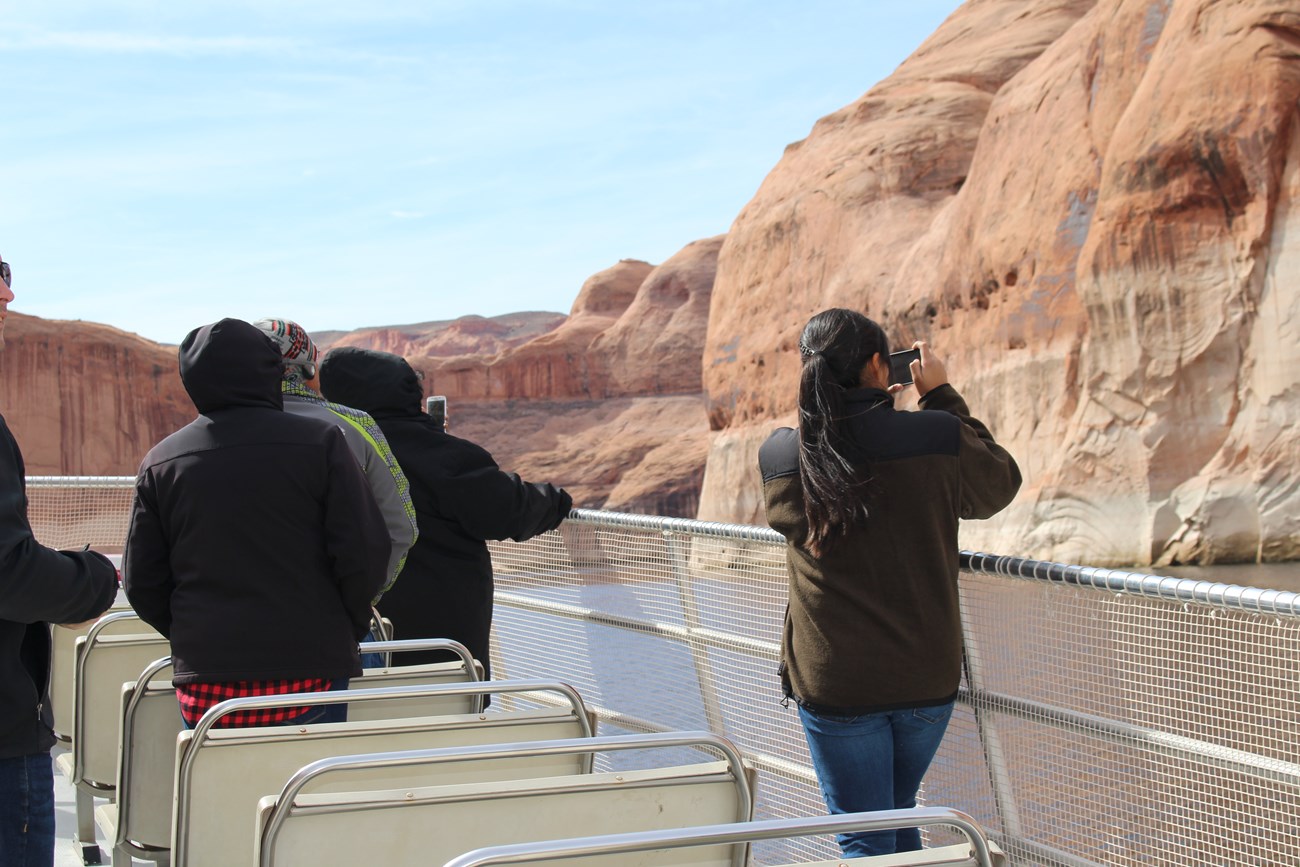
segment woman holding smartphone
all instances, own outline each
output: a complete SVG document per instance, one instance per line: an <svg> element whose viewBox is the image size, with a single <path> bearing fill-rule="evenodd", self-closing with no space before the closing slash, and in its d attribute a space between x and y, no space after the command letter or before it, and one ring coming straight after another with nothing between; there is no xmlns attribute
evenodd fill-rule
<svg viewBox="0 0 1300 867"><path fill-rule="evenodd" d="M789 602L783 633L780 674L785 695L796 702L822 792L831 813L910 808L947 727L961 675L962 635L958 598L958 520L991 517L1012 501L1022 480L1017 466L948 382L946 368L924 342L909 369L920 397L920 412L897 411L892 395L906 386L890 386L889 344L880 326L858 312L836 307L813 316L800 337L799 428L778 428L759 451L768 521L787 538ZM918 829L842 834L839 839L845 858L921 849Z"/></svg>

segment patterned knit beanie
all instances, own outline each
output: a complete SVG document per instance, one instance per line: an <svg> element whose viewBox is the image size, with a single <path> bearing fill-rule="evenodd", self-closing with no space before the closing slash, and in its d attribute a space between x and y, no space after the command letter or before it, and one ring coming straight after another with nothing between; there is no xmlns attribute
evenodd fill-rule
<svg viewBox="0 0 1300 867"><path fill-rule="evenodd" d="M314 377L317 369L318 349L306 331L298 324L290 320L279 318L263 318L252 324L267 335L278 348L285 361L284 380L301 383Z"/></svg>

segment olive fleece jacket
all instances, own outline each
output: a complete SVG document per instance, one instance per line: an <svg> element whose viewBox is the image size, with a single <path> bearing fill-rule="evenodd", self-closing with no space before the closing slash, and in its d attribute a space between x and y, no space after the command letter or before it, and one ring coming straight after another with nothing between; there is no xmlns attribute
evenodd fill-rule
<svg viewBox="0 0 1300 867"><path fill-rule="evenodd" d="M961 676L962 636L957 584L959 567L958 520L989 518L1009 504L1022 484L1016 462L971 415L962 397L948 384L929 391L916 412L898 411L886 391L873 388L851 389L846 396L851 436L870 474L869 516L861 529L837 538L828 554L816 559L803 546L808 535L798 463L799 443L797 430L778 428L760 449L759 458L768 522L788 539L789 604L783 633L781 675L785 693L813 710L859 714L945 703L955 697Z"/></svg>

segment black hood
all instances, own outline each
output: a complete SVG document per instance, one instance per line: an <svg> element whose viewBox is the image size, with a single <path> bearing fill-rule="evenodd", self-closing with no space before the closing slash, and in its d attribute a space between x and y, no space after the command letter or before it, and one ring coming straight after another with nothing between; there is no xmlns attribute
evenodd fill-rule
<svg viewBox="0 0 1300 867"><path fill-rule="evenodd" d="M395 354L352 347L341 347L328 351L320 365L319 377L322 394L329 400L367 412L376 419L419 416L422 411L423 389L417 374L405 359Z"/></svg>
<svg viewBox="0 0 1300 867"><path fill-rule="evenodd" d="M256 406L283 409L280 383L284 364L279 351L265 334L250 324L241 320L229 318L192 330L182 341L179 351L180 376L189 395L199 413L239 406Z"/></svg>

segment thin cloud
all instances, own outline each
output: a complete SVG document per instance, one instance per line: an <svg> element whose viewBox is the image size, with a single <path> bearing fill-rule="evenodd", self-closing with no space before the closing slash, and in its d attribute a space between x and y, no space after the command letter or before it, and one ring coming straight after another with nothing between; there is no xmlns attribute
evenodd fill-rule
<svg viewBox="0 0 1300 867"><path fill-rule="evenodd" d="M233 35L229 36L193 36L177 34L150 34L113 31L71 31L28 30L19 31L7 48L11 50L57 50L133 56L204 57L256 56L305 58L317 62L337 62L412 67L425 66L424 58L398 53L381 53L343 49L293 38ZM284 76L285 80L346 81L352 79L336 73L296 73Z"/></svg>
<svg viewBox="0 0 1300 867"><path fill-rule="evenodd" d="M394 210L389 213L393 218L403 220L420 219L428 216L426 212L421 212L401 210Z"/></svg>
<svg viewBox="0 0 1300 867"><path fill-rule="evenodd" d="M179 56L269 54L280 54L300 50L304 45L296 40L277 37L225 36L211 37L198 37L179 35L151 35L105 31L29 31L9 46L11 50L51 48L104 53L135 54L157 54Z"/></svg>

